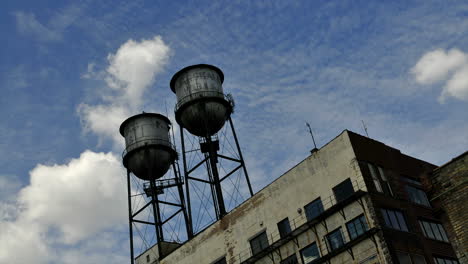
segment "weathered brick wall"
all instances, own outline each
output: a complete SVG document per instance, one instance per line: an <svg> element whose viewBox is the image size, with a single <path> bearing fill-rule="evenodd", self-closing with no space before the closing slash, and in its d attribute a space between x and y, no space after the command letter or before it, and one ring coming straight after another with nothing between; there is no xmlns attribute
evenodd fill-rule
<svg viewBox="0 0 468 264"><path fill-rule="evenodd" d="M464 153L448 163L435 170L430 178L432 186L431 201L438 204L445 212L447 219L450 223L444 223L460 262L463 264L468 264L468 177L468 152Z"/></svg>

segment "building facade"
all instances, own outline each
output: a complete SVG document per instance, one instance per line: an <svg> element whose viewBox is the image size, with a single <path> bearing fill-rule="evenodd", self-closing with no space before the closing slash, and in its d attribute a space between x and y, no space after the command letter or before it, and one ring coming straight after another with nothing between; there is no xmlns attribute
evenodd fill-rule
<svg viewBox="0 0 468 264"><path fill-rule="evenodd" d="M436 169L429 177L431 203L435 204L440 210L440 216L445 222L450 223L447 227L448 236L454 248L460 263L464 264L468 264L468 187L468 152L466 152Z"/></svg>
<svg viewBox="0 0 468 264"><path fill-rule="evenodd" d="M276 263L284 264L301 263L361 263L412 263L416 264L425 263L458 263L446 231L446 225L437 208L432 204L427 195L427 177L437 166L402 154L399 150L346 130L338 136L233 210L188 241L178 246L171 245L170 253L159 261L155 245L135 259L137 264L162 263L199 264Z"/></svg>

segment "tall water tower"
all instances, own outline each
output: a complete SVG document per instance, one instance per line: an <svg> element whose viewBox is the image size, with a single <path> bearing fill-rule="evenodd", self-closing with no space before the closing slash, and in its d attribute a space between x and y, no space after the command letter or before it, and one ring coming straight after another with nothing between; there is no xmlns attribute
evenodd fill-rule
<svg viewBox="0 0 468 264"><path fill-rule="evenodd" d="M182 151L189 222L192 226L193 222L190 192L191 181L209 185L215 213L218 220L222 218L227 212L223 193L222 182L229 179L235 172L240 171L244 173L250 197L253 193L235 130L231 118L233 112L234 102L231 96L224 94L222 85L224 80L223 72L215 66L204 64L199 64L186 67L175 74L170 82L171 90L176 94L177 100L175 111L176 120L180 127ZM225 137L227 133L223 133L225 140L233 140L236 146L229 154L219 153L220 147L225 145L218 134L225 126L225 122L230 126L229 138ZM192 137L197 138L199 144L196 149L186 149L186 138L183 131L188 130ZM218 164L222 160L236 163L236 165L226 170L221 175ZM192 159L188 156L194 151L201 152L203 158L196 163L191 164ZM206 178L194 176L195 169L201 168L204 163L206 169L203 174L207 176ZM192 143L196 140L188 141Z"/></svg>
<svg viewBox="0 0 468 264"><path fill-rule="evenodd" d="M127 169L130 243L131 255L131 263L134 264L134 246L133 241L134 225L139 224L155 226L156 237L158 248L158 254L160 258L164 257L163 253L165 249L161 247L165 242L163 225L167 223L179 213L183 214L186 225L187 236L191 238L192 234L190 227L183 194L183 181L178 170L178 165L176 164L177 154L173 144L171 143L169 134L171 122L168 118L160 114L152 113L143 113L131 117L124 121L120 127L120 133L125 139L126 148L123 154L123 164ZM177 201L168 201L160 199L159 196L169 189L174 187L177 188L178 196ZM175 207L170 215L165 217L161 210L161 205ZM132 205L132 198L139 195L143 196L139 201L145 200L145 204ZM169 170L172 165L174 178L163 178ZM144 190L140 193L132 194L132 190L139 188ZM147 216L152 214L152 219L141 219L145 212ZM137 178L131 181L131 174ZM144 195L149 198L149 201L144 199Z"/></svg>

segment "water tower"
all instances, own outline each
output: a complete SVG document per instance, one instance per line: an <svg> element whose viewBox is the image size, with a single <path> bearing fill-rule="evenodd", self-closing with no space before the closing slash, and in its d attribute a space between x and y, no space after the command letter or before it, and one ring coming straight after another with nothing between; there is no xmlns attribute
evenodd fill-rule
<svg viewBox="0 0 468 264"><path fill-rule="evenodd" d="M237 170L244 173L250 197L253 193L235 130L231 118L234 106L234 102L231 96L224 94L222 85L224 80L223 72L215 66L204 64L199 64L185 67L174 75L170 83L171 90L176 94L177 100L175 111L176 120L180 127L182 151L189 222L193 226L193 221L190 194L190 182L194 181L209 185L216 217L219 221L227 212L223 193L222 182L229 179ZM220 147L225 145L217 134L223 129L229 130L229 136L221 139L234 141L236 147L229 154L219 153ZM191 137L195 137L199 144L196 149L186 149L186 139L184 135L184 130L188 131ZM218 165L221 159L238 164L221 173ZM192 159L187 156L194 151L201 152L203 158L195 164L189 164ZM202 168L204 163L205 167L204 174L206 178L194 176L195 169ZM226 122L231 129L225 127Z"/></svg>
<svg viewBox="0 0 468 264"><path fill-rule="evenodd" d="M131 263L134 263L133 227L137 224L151 225L155 227L156 237L158 248L158 254L160 258L165 257L162 253L165 249L161 247L165 243L163 225L180 213L183 214L186 225L187 236L192 237L185 204L182 185L183 181L178 170L178 165L176 164L177 152L171 142L169 133L171 124L170 120L166 117L160 114L152 113L143 113L131 117L124 121L120 127L120 133L125 139L126 148L123 154L123 164L127 169L128 198L129 208L129 223L131 258ZM176 202L163 200L158 197L168 189L173 187L176 188L179 196ZM145 200L145 204L132 205L132 198L139 195L146 196L150 200L140 199L139 201ZM161 205L175 207L169 216L165 217L161 210ZM163 178L172 166L174 178ZM140 218L145 214L152 215L152 220ZM141 193L132 194L132 190L142 189ZM132 175L138 179L131 180Z"/></svg>

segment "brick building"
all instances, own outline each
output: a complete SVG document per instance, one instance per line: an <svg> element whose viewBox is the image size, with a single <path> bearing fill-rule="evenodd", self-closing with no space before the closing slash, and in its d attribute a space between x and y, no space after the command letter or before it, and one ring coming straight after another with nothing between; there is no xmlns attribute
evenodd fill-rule
<svg viewBox="0 0 468 264"><path fill-rule="evenodd" d="M245 263L327 263L331 264L346 263L396 263L407 264L459 263L451 243L453 234L447 220L452 217L441 212L443 199L456 199L437 193L428 180L436 165L405 155L398 150L382 143L346 130L334 139L313 153L242 204L183 244L164 243L162 248L168 253L160 260L155 245L136 258L137 264L160 263L198 263L202 264ZM453 171L448 166L437 169L431 179L442 179L445 171ZM461 235L460 244L467 240ZM429 201L428 190L433 198ZM454 224L452 229L457 230L458 226Z"/></svg>
<svg viewBox="0 0 468 264"><path fill-rule="evenodd" d="M450 240L456 252L460 262L464 264L468 263L468 186L468 152L466 152L447 163L434 170L430 177L430 195L431 203L435 204L440 210L440 214L444 221L449 223L447 232Z"/></svg>

